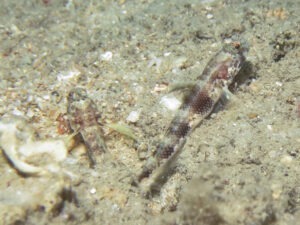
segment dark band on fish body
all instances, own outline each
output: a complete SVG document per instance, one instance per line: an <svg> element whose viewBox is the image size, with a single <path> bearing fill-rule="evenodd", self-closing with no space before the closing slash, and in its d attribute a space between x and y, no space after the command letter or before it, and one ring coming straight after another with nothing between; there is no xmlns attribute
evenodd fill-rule
<svg viewBox="0 0 300 225"><path fill-rule="evenodd" d="M193 97L191 101L186 104L190 105L190 112L193 113L201 114L205 114L213 107L214 103L215 102L211 99L206 90L204 90L196 93Z"/></svg>

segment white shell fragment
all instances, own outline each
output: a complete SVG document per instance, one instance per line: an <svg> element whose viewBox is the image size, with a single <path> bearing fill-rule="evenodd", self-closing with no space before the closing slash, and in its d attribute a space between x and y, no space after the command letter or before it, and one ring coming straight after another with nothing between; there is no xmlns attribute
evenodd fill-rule
<svg viewBox="0 0 300 225"><path fill-rule="evenodd" d="M90 190L90 194L94 194L98 191L94 188L91 188Z"/></svg>
<svg viewBox="0 0 300 225"><path fill-rule="evenodd" d="M214 17L213 14L210 13L206 15L207 19L212 19Z"/></svg>
<svg viewBox="0 0 300 225"><path fill-rule="evenodd" d="M56 161L61 161L65 159L67 155L66 147L64 141L62 140L46 140L42 141L38 141L34 142L30 141L19 147L19 153L26 157L29 157L36 154L41 154L46 153L52 156L55 160Z"/></svg>
<svg viewBox="0 0 300 225"><path fill-rule="evenodd" d="M25 120L19 117L13 116L15 117L0 119L0 147L3 151L6 156L10 161L15 168L20 172L29 175L41 175L50 172L49 168L49 164L44 166L38 166L32 165L26 162L30 157L47 153L50 162L57 161L55 162L61 161L65 159L67 155L67 148L63 140L53 140L49 139L38 141L34 140L34 136L35 136L33 131Z"/></svg>
<svg viewBox="0 0 300 225"><path fill-rule="evenodd" d="M63 71L59 73L58 72L57 79L59 82L67 80L69 80L80 75L80 71L79 71L75 69L73 70L67 71Z"/></svg>
<svg viewBox="0 0 300 225"><path fill-rule="evenodd" d="M128 122L134 123L138 121L140 115L140 111L131 111L126 119Z"/></svg>
<svg viewBox="0 0 300 225"><path fill-rule="evenodd" d="M100 59L103 61L111 61L113 56L113 53L110 51L108 51L100 55Z"/></svg>
<svg viewBox="0 0 300 225"><path fill-rule="evenodd" d="M172 111L174 111L178 109L180 107L181 103L175 96L163 96L160 101L160 105L161 104L167 108L168 109Z"/></svg>

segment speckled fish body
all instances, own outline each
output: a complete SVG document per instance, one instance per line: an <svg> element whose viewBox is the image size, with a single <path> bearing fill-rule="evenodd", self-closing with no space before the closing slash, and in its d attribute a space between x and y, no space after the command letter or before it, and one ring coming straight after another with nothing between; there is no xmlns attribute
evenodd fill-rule
<svg viewBox="0 0 300 225"><path fill-rule="evenodd" d="M98 119L100 118L100 115L95 104L88 96L85 89L81 88L75 88L70 91L68 98L68 117L70 126L74 132L78 132L81 135L84 142L87 147L87 153L92 167L95 166L94 152L102 152L106 151L106 147L105 143L103 139L103 132L101 128L98 123Z"/></svg>
<svg viewBox="0 0 300 225"><path fill-rule="evenodd" d="M181 146L179 143L184 142L189 133L196 127L206 118L210 115L216 105L226 91L228 87L232 82L234 78L237 74L245 60L244 51L243 49L237 49L237 45L231 45L225 47L220 51L210 60L202 74L188 96L184 99L183 103L174 119L172 121L168 129L164 139L160 145L157 152L156 157L159 160L164 159L168 159L174 152L178 151L177 146ZM202 87L199 85L204 84Z"/></svg>
<svg viewBox="0 0 300 225"><path fill-rule="evenodd" d="M155 167L159 166L168 167L180 153L186 141L187 136L206 118L211 114L215 106L226 92L228 87L232 82L234 78L237 74L245 61L245 54L248 50L238 42L235 42L224 46L222 50L217 53L209 62L205 68L201 76L199 76L189 95L184 100L176 115L171 122L165 136L159 146L155 155L155 166L151 163L145 166L139 178L140 181L151 174Z"/></svg>

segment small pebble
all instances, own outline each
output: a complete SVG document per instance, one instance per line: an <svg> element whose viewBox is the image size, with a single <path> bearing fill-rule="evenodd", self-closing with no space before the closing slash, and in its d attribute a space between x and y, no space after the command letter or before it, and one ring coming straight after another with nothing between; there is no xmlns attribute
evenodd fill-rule
<svg viewBox="0 0 300 225"><path fill-rule="evenodd" d="M280 160L281 163L287 166L289 166L292 162L293 160L292 156L286 155L282 156L282 158Z"/></svg>
<svg viewBox="0 0 300 225"><path fill-rule="evenodd" d="M161 104L170 110L174 111L178 109L180 107L181 103L176 97L172 96L163 96L161 99L160 104Z"/></svg>
<svg viewBox="0 0 300 225"><path fill-rule="evenodd" d="M125 119L128 121L134 123L138 121L140 115L140 111L131 111L127 118Z"/></svg>
<svg viewBox="0 0 300 225"><path fill-rule="evenodd" d="M93 194L97 193L96 192L96 190L97 189L94 188L90 189L90 193Z"/></svg>
<svg viewBox="0 0 300 225"><path fill-rule="evenodd" d="M206 15L207 19L212 19L213 18L213 14L208 14Z"/></svg>
<svg viewBox="0 0 300 225"><path fill-rule="evenodd" d="M80 71L76 70L72 70L74 71L60 72L57 76L57 80L60 81L68 80L73 78L79 75L80 75Z"/></svg>
<svg viewBox="0 0 300 225"><path fill-rule="evenodd" d="M270 131L272 131L273 130L272 125L267 125L267 129Z"/></svg>
<svg viewBox="0 0 300 225"><path fill-rule="evenodd" d="M106 52L100 55L100 59L104 61L111 61L112 59L113 53L109 51Z"/></svg>

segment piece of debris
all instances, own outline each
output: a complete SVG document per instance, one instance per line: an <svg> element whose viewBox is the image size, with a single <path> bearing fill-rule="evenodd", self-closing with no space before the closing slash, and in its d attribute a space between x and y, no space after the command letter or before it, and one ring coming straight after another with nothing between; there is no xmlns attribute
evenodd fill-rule
<svg viewBox="0 0 300 225"><path fill-rule="evenodd" d="M62 140L47 139L45 140L35 140L35 132L23 118L14 116L6 118L1 118L0 123L0 146L3 152L7 158L18 172L27 175L42 175L46 173L56 171L53 166L48 166L52 164L50 163L56 162L56 163L65 159L67 155L67 150L66 143ZM43 159L43 154L47 154L47 165L39 165ZM28 160L33 161L35 165L25 162ZM42 157L36 157L37 155Z"/></svg>

